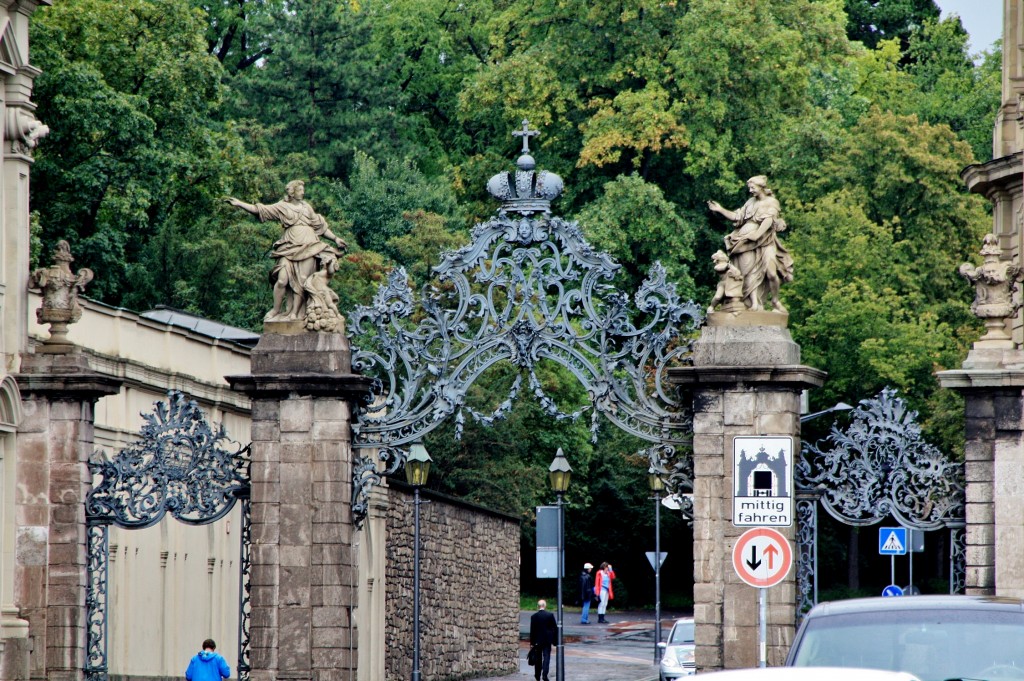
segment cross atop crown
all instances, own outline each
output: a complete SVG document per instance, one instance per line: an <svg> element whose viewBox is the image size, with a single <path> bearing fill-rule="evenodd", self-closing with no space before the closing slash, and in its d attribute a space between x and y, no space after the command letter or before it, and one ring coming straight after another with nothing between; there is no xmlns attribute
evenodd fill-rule
<svg viewBox="0 0 1024 681"><path fill-rule="evenodd" d="M513 212L526 216L536 213L549 213L551 201L559 196L563 189L563 181L558 175L543 170L535 172L536 162L529 152L529 139L540 134L538 130L530 130L528 119L523 119L521 129L513 131L513 137L523 137L522 152L516 162L518 170L513 172L500 172L489 180L487 187L490 193L503 202L502 211Z"/></svg>
<svg viewBox="0 0 1024 681"><path fill-rule="evenodd" d="M523 141L522 154L529 154L529 137L539 136L539 131L535 130L530 130L528 120L524 118L522 122L522 129L514 131L511 135L518 137L522 137Z"/></svg>

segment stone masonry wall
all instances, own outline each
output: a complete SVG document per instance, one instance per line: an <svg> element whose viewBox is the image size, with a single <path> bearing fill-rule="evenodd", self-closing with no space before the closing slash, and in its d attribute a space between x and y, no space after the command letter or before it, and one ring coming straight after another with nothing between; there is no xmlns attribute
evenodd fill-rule
<svg viewBox="0 0 1024 681"><path fill-rule="evenodd" d="M445 681L490 675L511 674L518 672L520 529L518 519L425 491L421 492L420 555L420 656L422 681ZM388 681L405 681L412 672L413 559L413 491L402 483L391 481L387 522L386 613L386 669Z"/></svg>

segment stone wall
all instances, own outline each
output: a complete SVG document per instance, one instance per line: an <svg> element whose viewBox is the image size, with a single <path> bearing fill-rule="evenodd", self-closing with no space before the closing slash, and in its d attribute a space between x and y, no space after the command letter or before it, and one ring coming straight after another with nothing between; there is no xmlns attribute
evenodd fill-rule
<svg viewBox="0 0 1024 681"><path fill-rule="evenodd" d="M516 518L425 491L421 493L420 607L421 673L423 681L444 681L518 672L520 526ZM413 490L400 482L390 481L387 522L386 613L386 669L388 681L405 681L412 672L413 552Z"/></svg>

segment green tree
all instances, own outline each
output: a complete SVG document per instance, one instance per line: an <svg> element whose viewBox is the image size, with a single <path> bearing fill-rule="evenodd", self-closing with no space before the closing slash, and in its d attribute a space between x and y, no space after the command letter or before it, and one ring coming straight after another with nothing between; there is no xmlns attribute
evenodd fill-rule
<svg viewBox="0 0 1024 681"><path fill-rule="evenodd" d="M274 18L273 52L265 56L260 68L237 72L232 84L242 96L235 102L237 118L251 117L273 130L269 148L280 164L297 172L311 170L315 175L341 179L347 177L357 149L373 157L383 158L412 156L419 148L415 140L422 127L415 118L404 115L405 97L393 81L398 55L377 49L371 39L377 6L327 0L310 0L301 3L284 5Z"/></svg>
<svg viewBox="0 0 1024 681"><path fill-rule="evenodd" d="M35 84L39 116L51 125L51 133L39 147L33 180L34 200L39 210L44 242L67 238L80 263L93 268L100 274L89 293L111 303L142 307L174 299L178 276L192 264L172 256L177 236L190 232L197 223L216 230L207 220L218 212L217 201L231 186L249 183L259 177L259 163L243 149L238 131L215 120L222 93L220 64L205 51L202 18L183 0L70 0L42 9L33 20L34 61L43 69Z"/></svg>
<svg viewBox="0 0 1024 681"><path fill-rule="evenodd" d="M665 266L669 281L676 282L681 298L691 298L695 292L692 278L689 273L689 264L693 256L692 246L695 230L694 226L676 214L676 207L666 200L658 186L647 183L636 174L619 176L605 185L603 194L584 208L579 215L580 224L596 245L616 258L629 272L629 280L617 282L622 290L636 291L652 266L659 261Z"/></svg>
<svg viewBox="0 0 1024 681"><path fill-rule="evenodd" d="M869 48L874 48L883 40L898 39L902 47L906 47L912 33L930 20L934 21L939 19L940 9L933 0L846 0L845 7L848 18L847 32L850 39L861 42Z"/></svg>

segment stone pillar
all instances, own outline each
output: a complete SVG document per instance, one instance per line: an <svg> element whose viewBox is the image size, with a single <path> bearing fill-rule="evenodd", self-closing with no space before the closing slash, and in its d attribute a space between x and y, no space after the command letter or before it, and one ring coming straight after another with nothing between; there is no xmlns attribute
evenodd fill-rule
<svg viewBox="0 0 1024 681"><path fill-rule="evenodd" d="M372 380L351 374L349 345L343 334L309 333L290 335L264 334L252 354L252 375L227 377L233 388L246 392L252 398L252 428L251 509L252 513L251 680L345 681L356 678L357 640L355 613L357 602L357 548L353 546L352 500L351 403L369 396Z"/></svg>
<svg viewBox="0 0 1024 681"><path fill-rule="evenodd" d="M357 681L375 681L386 677L387 636L382 635L387 626L386 591L386 549L388 541L387 512L389 507L387 482L383 481L381 485L373 487L370 491L368 510L359 542L359 572L360 588L359 592L358 671Z"/></svg>
<svg viewBox="0 0 1024 681"><path fill-rule="evenodd" d="M694 419L694 589L696 632L696 663L699 672L757 666L759 658L759 590L742 582L732 566L732 551L736 541L747 528L733 526L734 457L732 440L737 436L794 436L794 454L799 451L800 416L800 391L823 384L824 372L800 364L800 350L786 329L787 314L748 311L737 314L722 312L711 313L693 352L693 366L670 370L670 380L692 396ZM778 585L767 589L767 665L782 665L794 635L796 604L795 569ZM793 543L795 527L776 528Z"/></svg>
<svg viewBox="0 0 1024 681"><path fill-rule="evenodd" d="M966 589L968 594L1024 597L1024 554L1020 551L1024 543L1024 491L1020 487L1021 474L1024 469L1024 352L1007 341L1002 348L990 341L978 341L968 356L962 369L937 373L940 385L961 392L965 399L966 433L965 465L966 491Z"/></svg>
<svg viewBox="0 0 1024 681"><path fill-rule="evenodd" d="M54 681L76 681L82 678L85 661L87 569L85 499L92 481L86 464L94 449L94 406L97 399L120 391L121 380L92 372L85 358L76 352L64 354L31 354L23 356L20 374L16 376L22 395L23 420L18 433L16 521L15 601L28 624L31 650L29 677Z"/></svg>

